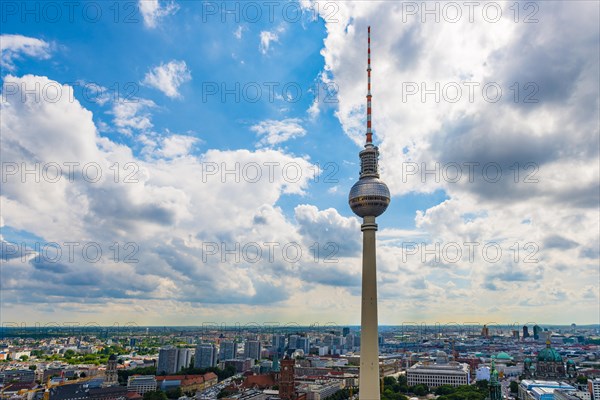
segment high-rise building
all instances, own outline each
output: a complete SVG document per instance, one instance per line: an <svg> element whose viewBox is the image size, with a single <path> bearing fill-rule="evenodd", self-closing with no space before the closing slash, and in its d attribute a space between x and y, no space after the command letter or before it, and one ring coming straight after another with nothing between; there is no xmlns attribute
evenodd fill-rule
<svg viewBox="0 0 600 400"><path fill-rule="evenodd" d="M194 368L204 368L215 367L217 364L217 350L214 344L205 343L201 343L197 345L196 350L194 361Z"/></svg>
<svg viewBox="0 0 600 400"><path fill-rule="evenodd" d="M481 336L483 337L487 337L485 338L489 337L489 327L488 329L487 325L483 325L482 331L481 332Z"/></svg>
<svg viewBox="0 0 600 400"><path fill-rule="evenodd" d="M285 349L285 335L279 334L274 334L272 338L272 342L273 350L276 353L281 354Z"/></svg>
<svg viewBox="0 0 600 400"><path fill-rule="evenodd" d="M346 337L350 332L350 328L348 327L344 327L343 330L343 336Z"/></svg>
<svg viewBox="0 0 600 400"><path fill-rule="evenodd" d="M540 334L542 331L542 330L538 325L534 325L533 330L533 335L535 340L539 340L540 338Z"/></svg>
<svg viewBox="0 0 600 400"><path fill-rule="evenodd" d="M299 335L292 334L294 335L290 335L288 339L288 349L293 350L295 350L297 347L297 341L299 337Z"/></svg>
<svg viewBox="0 0 600 400"><path fill-rule="evenodd" d="M160 349L157 368L157 374L163 374L161 373L172 374L179 372L181 369L189 367L191 360L191 353L190 349L184 348L178 348L174 346L167 346Z"/></svg>
<svg viewBox="0 0 600 400"><path fill-rule="evenodd" d="M220 343L219 356L219 360L224 361L224 360L233 359L237 357L237 342L233 341L221 341Z"/></svg>
<svg viewBox="0 0 600 400"><path fill-rule="evenodd" d="M178 351L178 360L176 370L176 372L178 372L185 368L189 367L191 363L192 353L191 349L185 348L179 348Z"/></svg>
<svg viewBox="0 0 600 400"><path fill-rule="evenodd" d="M165 346L167 347L160 348L157 369L157 374L159 375L164 373L169 374L173 374L177 372L178 356L178 349L174 346Z"/></svg>
<svg viewBox="0 0 600 400"><path fill-rule="evenodd" d="M523 329L523 339L525 339L529 337L530 337L529 330L528 332L528 328L527 326L523 326L522 331Z"/></svg>
<svg viewBox="0 0 600 400"><path fill-rule="evenodd" d="M262 350L260 341L256 340L249 340L245 342L244 349L244 357L247 358L251 358L255 360L259 360L261 357L261 350Z"/></svg>
<svg viewBox="0 0 600 400"><path fill-rule="evenodd" d="M303 336L305 337L298 337L297 342L296 349L300 349L303 350L305 354L308 354L310 349L310 341L308 336Z"/></svg>
<svg viewBox="0 0 600 400"><path fill-rule="evenodd" d="M363 234L362 291L361 316L361 340L359 382L359 400L380 400L379 360L378 353L378 318L376 264L376 233L377 229L376 218L385 212L390 202L390 194L387 185L379 179L378 166L379 149L373 145L372 136L371 113L371 67L370 26L368 30L367 73L367 116L366 143L363 150L359 153L361 164L359 180L352 187L349 194L349 204L353 212L364 219L361 228Z"/></svg>

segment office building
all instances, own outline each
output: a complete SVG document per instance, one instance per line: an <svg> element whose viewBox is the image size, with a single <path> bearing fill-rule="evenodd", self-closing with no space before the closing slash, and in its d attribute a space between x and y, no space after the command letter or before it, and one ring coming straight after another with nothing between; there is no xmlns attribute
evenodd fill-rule
<svg viewBox="0 0 600 400"><path fill-rule="evenodd" d="M285 349L285 335L279 334L274 334L272 338L272 348L274 353L278 353L281 354Z"/></svg>
<svg viewBox="0 0 600 400"><path fill-rule="evenodd" d="M593 400L600 400L600 378L597 378L592 380L588 378L588 389L591 395L592 399Z"/></svg>
<svg viewBox="0 0 600 400"><path fill-rule="evenodd" d="M178 348L174 346L167 346L160 349L157 368L157 374L173 374L179 372L182 368L186 368L190 365L191 359L191 353L190 349L182 348Z"/></svg>
<svg viewBox="0 0 600 400"><path fill-rule="evenodd" d="M255 360L259 360L261 357L261 351L262 349L260 341L256 340L249 340L245 342L244 349L244 357L247 358L251 358Z"/></svg>
<svg viewBox="0 0 600 400"><path fill-rule="evenodd" d="M222 361L230 359L233 359L237 357L237 342L233 341L221 341L220 343L219 354L219 360Z"/></svg>
<svg viewBox="0 0 600 400"><path fill-rule="evenodd" d="M407 370L407 378L409 387L419 384L424 384L431 388L435 388L442 385L448 385L455 386L466 385L470 383L470 372L469 365L455 362L451 362L443 365L433 364L429 365L420 363L417 363Z"/></svg>
<svg viewBox="0 0 600 400"><path fill-rule="evenodd" d="M131 392L136 392L143 396L147 392L157 390L157 382L155 376L151 375L136 375L128 377L127 390Z"/></svg>
<svg viewBox="0 0 600 400"><path fill-rule="evenodd" d="M215 367L217 364L217 350L215 344L201 343L196 347L196 351L194 359L194 368L206 368Z"/></svg>
<svg viewBox="0 0 600 400"><path fill-rule="evenodd" d="M554 392L557 388L567 392L574 392L576 388L564 382L552 381L532 380L526 379L521 381L518 388L518 400L554 400Z"/></svg>

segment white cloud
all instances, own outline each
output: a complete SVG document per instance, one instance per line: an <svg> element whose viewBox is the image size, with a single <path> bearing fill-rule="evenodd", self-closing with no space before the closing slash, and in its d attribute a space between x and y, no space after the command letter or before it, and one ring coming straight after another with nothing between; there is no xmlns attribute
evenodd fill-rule
<svg viewBox="0 0 600 400"><path fill-rule="evenodd" d="M247 29L242 25L239 25L233 33L234 35L237 39L241 39L243 35L243 31Z"/></svg>
<svg viewBox="0 0 600 400"><path fill-rule="evenodd" d="M177 98L182 97L178 91L180 85L191 80L191 74L185 62L173 60L165 64L161 64L160 66L154 67L151 71L147 72L142 83L155 88L161 91L170 98Z"/></svg>
<svg viewBox="0 0 600 400"><path fill-rule="evenodd" d="M189 155L194 146L201 142L198 138L186 135L174 134L167 132L167 135L159 136L150 133L148 134L143 134L137 139L144 145L143 154L144 154L150 157L162 157L167 159L185 156Z"/></svg>
<svg viewBox="0 0 600 400"><path fill-rule="evenodd" d="M144 131L153 127L151 120L151 115L148 111L148 109L156 107L156 105L153 101L146 99L134 99L128 100L120 99L114 103L112 109L109 113L114 115L113 122L119 132L128 135L132 134L133 130Z"/></svg>
<svg viewBox="0 0 600 400"><path fill-rule="evenodd" d="M178 11L179 7L176 3L172 1L146 0L139 0L138 6L143 17L144 23L148 28L155 28L160 20L166 16L174 14Z"/></svg>
<svg viewBox="0 0 600 400"><path fill-rule="evenodd" d="M24 55L34 58L41 59L46 59L50 58L51 47L49 43L43 40L16 34L4 34L0 36L1 65L9 71L14 71L16 68L15 61L19 59Z"/></svg>
<svg viewBox="0 0 600 400"><path fill-rule="evenodd" d="M96 263L87 262L78 255L75 263L67 261L53 266L13 259L3 266L2 290L16 307L3 303L4 311L20 312L17 303L26 302L32 309L39 303L51 304L55 317L64 312L79 316L92 309L95 320L112 321L115 311L128 304L148 308L149 315L159 315L164 301L189 316L188 304L204 303L222 307L223 314L236 318L224 304L239 304L246 308L276 301L283 304L289 295L288 288L299 288L300 282L292 266L285 262L280 250L272 262L266 256L250 270L232 258L223 263L220 256L203 260L203 244L226 241L229 249L237 243L303 243L293 224L276 204L282 195L304 195L315 167L305 159L274 150L209 150L197 156L190 155L190 149L197 140L185 135L152 136L151 132L138 135L142 145L155 146L158 157L137 158L130 148L98 135L91 113L66 95L54 103L21 99L21 92L6 94L2 107L2 161L14 163L55 163L76 162L81 166L92 162L103 170L102 178L97 182L87 182L78 172L74 181L63 178L57 182L11 179L2 184L3 224L58 243L86 240L101 244L107 253L112 243L134 242L140 249L134 254L140 263L115 262L107 257ZM154 105L143 99L137 103L115 103L115 118L123 129L142 130L151 126L149 118L140 118L140 111ZM17 88L53 83L49 78L29 75L21 78L9 76L5 80ZM113 304L110 313L96 308L109 295ZM124 182L132 170L136 172L131 182ZM71 306L73 297L84 301ZM120 166L120 175L115 175L116 165ZM217 167L216 171L206 169L207 165ZM63 84L63 91L73 90ZM262 168L257 178L255 168Z"/></svg>
<svg viewBox="0 0 600 400"><path fill-rule="evenodd" d="M304 136L306 134L306 130L301 125L301 120L297 118L290 118L282 120L268 120L262 121L258 124L252 126L250 129L262 137L256 145L260 147L267 146L273 146L291 139Z"/></svg>
<svg viewBox="0 0 600 400"><path fill-rule="evenodd" d="M268 31L261 31L260 36L260 40L259 49L262 54L266 54L269 50L272 41L273 42L278 42L279 40L278 34L274 32Z"/></svg>
<svg viewBox="0 0 600 400"><path fill-rule="evenodd" d="M535 32L514 21L506 4L502 18L494 24L476 15L474 23L464 16L460 22L421 20L424 15L408 15L391 3L340 2L335 22L326 20L325 69L339 88L337 116L347 135L360 146L364 141L366 76L366 25L372 25L373 137L380 147L382 175L394 196L390 208L402 207L402 194L443 191L450 199L416 214L417 231L400 239L382 237L379 253L382 271L401 268L420 275L418 282L383 275L382 296L391 309L409 316L417 309L427 309L427 315L417 315L418 319L447 318L443 308L453 310L452 318L486 316L486 310L498 305L497 319L517 320L528 313L548 315L543 306L552 307L548 320L561 321L561 315L571 314L574 303L560 297L570 293L578 293L590 276L590 265L598 262L593 243L600 241L597 182L600 178L598 163L598 52L590 56L590 43L598 42L598 4L580 2L574 7L552 2L540 7ZM400 242L455 243L490 241L501 243L504 257L499 263L488 262L480 253L475 262L446 263L422 262L420 256L403 266L392 256ZM514 82L522 88L528 83L537 84L537 103L523 103L523 95L515 102ZM505 298L508 291L528 293L541 302L524 308ZM482 87L491 81L501 85L502 99L495 103L484 99ZM487 182L481 166L495 162L503 171L499 182ZM553 295L544 292L544 288L554 287L557 270L566 266L572 272ZM448 83L461 85L463 95L454 103L442 88ZM451 163L462 165L462 179L453 184L449 178ZM438 303L429 296L452 279L453 285ZM523 248L530 241L539 246L536 263L524 263L524 258L535 247ZM558 233L569 248L544 246ZM439 101L431 94L422 99L423 87L430 90L440 86ZM520 262L511 261L513 243L520 243ZM478 84L471 101L465 81ZM406 96L407 84L417 84L417 95ZM468 162L477 162L473 181L469 179ZM478 305L465 304L464 297L483 299ZM535 171L536 183L524 183L525 176ZM403 287L426 282L427 290ZM395 301L408 293L412 298L401 305ZM514 163L520 164L520 175L515 183ZM309 117L317 113L314 103L308 111ZM417 168L415 175L407 173L408 166ZM587 303L587 312L594 312L591 301ZM584 310L576 318L586 320ZM331 17L322 10L322 18ZM561 61L568 58L568 68Z"/></svg>

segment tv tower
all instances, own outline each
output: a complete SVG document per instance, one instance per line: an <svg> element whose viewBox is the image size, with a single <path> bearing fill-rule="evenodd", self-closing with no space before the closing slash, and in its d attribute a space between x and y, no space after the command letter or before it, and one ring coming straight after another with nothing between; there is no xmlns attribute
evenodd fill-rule
<svg viewBox="0 0 600 400"><path fill-rule="evenodd" d="M378 166L379 150L372 142L371 109L371 72L370 25L368 29L367 106L367 119L366 142L364 149L359 154L361 165L359 180L352 187L349 194L349 204L353 212L364 219L360 229L363 233L362 293L361 314L361 339L359 385L359 400L380 400L380 392L378 348L378 322L377 299L376 260L376 233L377 229L376 218L385 212L390 202L390 195L387 185L379 179Z"/></svg>

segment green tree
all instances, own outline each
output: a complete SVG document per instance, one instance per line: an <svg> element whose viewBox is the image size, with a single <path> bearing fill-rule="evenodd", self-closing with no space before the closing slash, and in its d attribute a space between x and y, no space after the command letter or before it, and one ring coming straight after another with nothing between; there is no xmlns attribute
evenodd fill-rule
<svg viewBox="0 0 600 400"><path fill-rule="evenodd" d="M586 384L588 380L588 377L584 375L580 375L576 377L576 382L580 384Z"/></svg>
<svg viewBox="0 0 600 400"><path fill-rule="evenodd" d="M167 398L172 399L176 399L182 396L183 393L181 387L176 387L178 388L168 389L166 392L166 394Z"/></svg>
<svg viewBox="0 0 600 400"><path fill-rule="evenodd" d="M29 358L30 357L26 355L22 355L21 357L20 355L20 360L23 361L27 361Z"/></svg>
<svg viewBox="0 0 600 400"><path fill-rule="evenodd" d="M161 391L149 391L151 392L146 392L143 397L143 400L167 400L167 397L165 393Z"/></svg>
<svg viewBox="0 0 600 400"><path fill-rule="evenodd" d="M517 393L518 391L518 385L517 381L511 381L509 386L511 393Z"/></svg>
<svg viewBox="0 0 600 400"><path fill-rule="evenodd" d="M397 381L394 377L390 376L386 377L384 377L383 381L384 387L388 387L392 386L397 383Z"/></svg>
<svg viewBox="0 0 600 400"><path fill-rule="evenodd" d="M437 387L435 391L435 394L439 396L451 394L455 392L455 388L451 385L442 385L438 387Z"/></svg>
<svg viewBox="0 0 600 400"><path fill-rule="evenodd" d="M476 382L476 386L481 390L487 392L488 390L489 385L489 381L487 380L479 380Z"/></svg>
<svg viewBox="0 0 600 400"><path fill-rule="evenodd" d="M423 396L427 394L428 394L429 391L427 386L423 384L419 384L412 387L411 391L418 396Z"/></svg>
<svg viewBox="0 0 600 400"><path fill-rule="evenodd" d="M64 358L68 360L69 359L70 359L76 354L74 350L70 349L67 349L64 354Z"/></svg>

